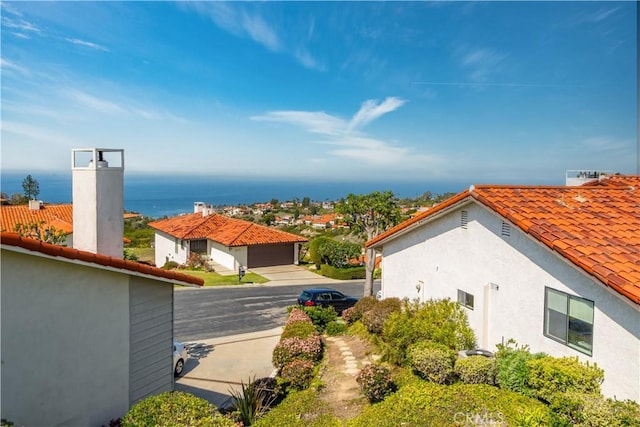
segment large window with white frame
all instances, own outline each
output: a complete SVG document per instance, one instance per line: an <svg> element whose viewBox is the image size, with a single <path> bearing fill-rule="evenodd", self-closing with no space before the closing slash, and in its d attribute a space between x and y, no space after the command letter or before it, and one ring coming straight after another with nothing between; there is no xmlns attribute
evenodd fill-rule
<svg viewBox="0 0 640 427"><path fill-rule="evenodd" d="M547 287L545 289L545 302L544 335L588 355L592 355L593 343L593 336L594 302Z"/></svg>

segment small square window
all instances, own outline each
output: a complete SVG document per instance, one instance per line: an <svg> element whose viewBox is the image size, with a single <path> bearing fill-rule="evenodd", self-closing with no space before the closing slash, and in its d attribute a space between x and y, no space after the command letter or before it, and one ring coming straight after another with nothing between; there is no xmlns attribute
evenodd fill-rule
<svg viewBox="0 0 640 427"><path fill-rule="evenodd" d="M474 297L473 295L461 290L458 290L458 303L467 308L471 310L475 309L474 308Z"/></svg>

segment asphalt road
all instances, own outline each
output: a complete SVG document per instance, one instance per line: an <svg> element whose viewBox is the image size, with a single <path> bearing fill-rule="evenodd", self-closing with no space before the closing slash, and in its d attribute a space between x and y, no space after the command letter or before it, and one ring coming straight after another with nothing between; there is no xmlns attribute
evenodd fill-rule
<svg viewBox="0 0 640 427"><path fill-rule="evenodd" d="M300 291L310 285L269 286L268 283L260 286L218 287L195 289L181 289L175 291L174 306L174 338L179 341L187 342L272 329L283 325L287 315L286 307L295 303ZM350 281L343 283L334 283L329 286L346 294L361 297L363 292L364 281ZM381 288L379 282L374 282L374 293Z"/></svg>

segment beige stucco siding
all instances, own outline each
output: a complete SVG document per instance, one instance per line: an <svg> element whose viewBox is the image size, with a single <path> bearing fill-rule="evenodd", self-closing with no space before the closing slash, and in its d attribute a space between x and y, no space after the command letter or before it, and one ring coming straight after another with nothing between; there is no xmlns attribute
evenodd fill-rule
<svg viewBox="0 0 640 427"><path fill-rule="evenodd" d="M1 290L1 357L2 361L1 382L1 399L2 417L13 421L17 425L33 426L44 425L70 425L99 426L126 413L129 407L129 370L127 361L129 349L129 275L8 251L2 249Z"/></svg>

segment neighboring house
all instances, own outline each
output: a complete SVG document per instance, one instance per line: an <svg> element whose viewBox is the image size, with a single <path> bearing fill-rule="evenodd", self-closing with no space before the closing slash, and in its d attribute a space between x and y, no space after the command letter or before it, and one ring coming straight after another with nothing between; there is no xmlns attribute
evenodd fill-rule
<svg viewBox="0 0 640 427"><path fill-rule="evenodd" d="M73 204L47 204L40 201L33 201L28 205L0 205L0 231L13 232L18 224L27 225L44 223L41 228L47 228L52 227L56 230L66 233L66 238L65 245L69 247L73 246ZM124 213L123 220L137 218L142 215L135 213Z"/></svg>
<svg viewBox="0 0 640 427"><path fill-rule="evenodd" d="M192 252L209 256L213 262L234 270L242 266L249 268L277 265L297 264L300 246L306 239L300 236L246 221L204 211L156 221L148 224L155 229L155 264L162 267L167 261L173 261L184 265Z"/></svg>
<svg viewBox="0 0 640 427"><path fill-rule="evenodd" d="M612 176L580 187L480 186L473 187L410 219L369 241L366 245L383 253L382 283L383 297L416 298L422 300L448 298L459 301L466 308L470 324L476 332L479 347L495 350L495 345L512 338L520 344L528 344L533 352L545 352L554 356L577 356L583 361L594 362L606 372L602 392L608 396L640 402L640 176Z"/></svg>
<svg viewBox="0 0 640 427"><path fill-rule="evenodd" d="M1 273L1 416L20 426L65 425L90 426L108 425L110 420L124 415L133 403L147 396L173 390L173 285L202 286L202 279L121 259L23 238L14 233L2 233L0 237L2 266Z"/></svg>
<svg viewBox="0 0 640 427"><path fill-rule="evenodd" d="M311 225L314 228L319 229L323 229L332 228L335 224L336 218L336 214L326 214L324 215L310 215L304 216L300 219L307 225Z"/></svg>
<svg viewBox="0 0 640 427"><path fill-rule="evenodd" d="M66 246L73 246L72 236L73 230L73 213L72 204L45 204L39 201L31 201L30 205L0 205L0 231L13 232L18 224L27 225L44 223L42 228L47 228L52 227L67 234L66 242Z"/></svg>

